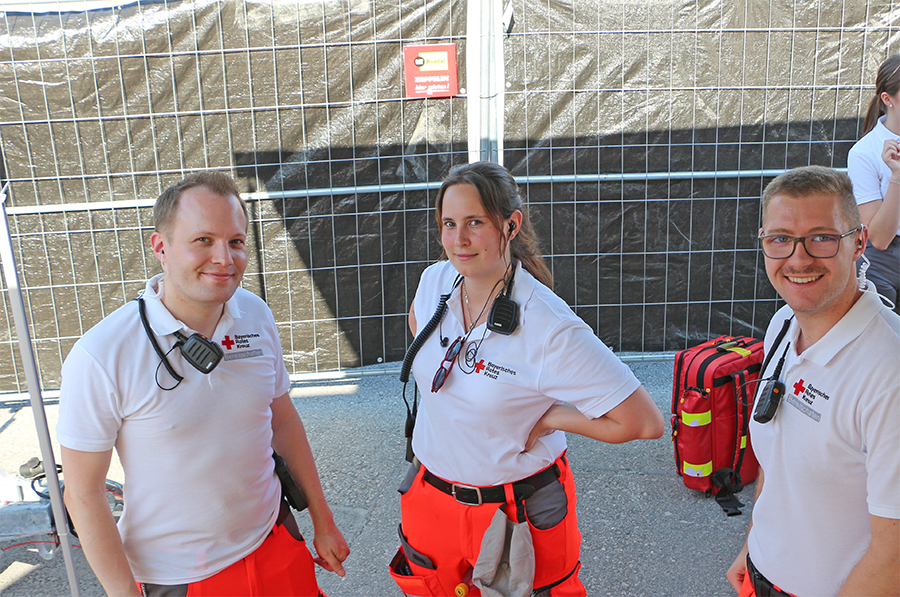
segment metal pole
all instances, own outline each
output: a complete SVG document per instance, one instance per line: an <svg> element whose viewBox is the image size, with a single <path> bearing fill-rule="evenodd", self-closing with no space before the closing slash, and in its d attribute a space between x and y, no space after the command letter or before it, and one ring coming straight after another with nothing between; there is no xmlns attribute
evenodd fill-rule
<svg viewBox="0 0 900 597"><path fill-rule="evenodd" d="M501 30L501 0L469 0L467 6L466 59L468 150L469 162L486 160L503 164L505 69Z"/></svg>
<svg viewBox="0 0 900 597"><path fill-rule="evenodd" d="M534 175L514 176L518 185L537 184L552 184L612 182L633 182L671 180L730 179L774 177L788 170L782 169L756 169L750 170L652 172ZM387 193L437 190L443 182L439 180L434 182L363 185L340 187L298 189L279 191L262 191L240 194L247 202L309 197L340 196L367 193ZM120 209L152 208L156 199L101 201L86 203L49 204L8 208L7 213L11 215L28 215L48 213L84 212ZM480 141L476 141L474 153L470 154L470 161L481 160ZM475 130L477 139L481 138L477 132L479 127L470 123L471 130ZM715 197L697 197L692 200L715 200ZM839 172L846 172L847 168L834 168ZM502 157L502 146L499 153Z"/></svg>
<svg viewBox="0 0 900 597"><path fill-rule="evenodd" d="M58 476L35 362L26 317L26 313L20 287L6 211L7 183L0 191L0 210L2 214L0 221L0 255L16 326L17 336L31 403L45 471L51 498L51 506L54 517L57 536L61 545L72 597L80 597L80 591L75 571L72 546L68 532L68 523Z"/></svg>

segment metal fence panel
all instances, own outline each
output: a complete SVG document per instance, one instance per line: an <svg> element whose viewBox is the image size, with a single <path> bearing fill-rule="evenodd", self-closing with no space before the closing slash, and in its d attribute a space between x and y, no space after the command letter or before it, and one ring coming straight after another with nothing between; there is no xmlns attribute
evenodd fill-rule
<svg viewBox="0 0 900 597"><path fill-rule="evenodd" d="M434 187L452 165L467 160L466 93L456 98L417 100L403 98L402 46L411 43L457 43L461 83L466 71L465 0L310 0L199 0L194 2L142 1L116 8L76 12L1 14L0 25L0 179L11 181L11 223L44 386L57 386L62 359L82 332L136 295L146 278L160 270L148 249L154 197L190 170L215 167L235 174L251 208L250 264L243 284L266 299L274 311L291 374L399 360L409 340L405 318L420 272L440 255L430 208ZM669 351L718 333L760 333L776 304L761 268L755 246L760 191L772 172L811 162L843 167L879 62L900 46L897 2L705 1L512 0L514 23L504 42L506 78L505 163L521 180L561 295L616 350ZM0 316L0 391L24 389L5 291Z"/></svg>
<svg viewBox="0 0 900 597"><path fill-rule="evenodd" d="M814 163L843 169L850 146L861 136L859 116L868 103L878 63L900 48L900 6L894 3L767 1L719 2L583 2L514 0L515 24L505 43L507 81L505 165L524 180L542 180L525 187L552 262L557 291L615 349L633 351L674 351L723 333L761 336L776 306L776 296L766 279L755 238L760 223L759 198L765 185L777 172Z"/></svg>

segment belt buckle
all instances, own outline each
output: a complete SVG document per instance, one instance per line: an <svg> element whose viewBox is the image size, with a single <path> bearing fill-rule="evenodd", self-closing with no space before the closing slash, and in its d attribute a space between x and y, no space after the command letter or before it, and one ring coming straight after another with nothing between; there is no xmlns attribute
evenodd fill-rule
<svg viewBox="0 0 900 597"><path fill-rule="evenodd" d="M460 484L456 483L451 483L451 493L458 503L475 506L480 506L483 502L481 490L479 487ZM461 500L457 493L457 489L462 489L476 492L478 502L474 503Z"/></svg>

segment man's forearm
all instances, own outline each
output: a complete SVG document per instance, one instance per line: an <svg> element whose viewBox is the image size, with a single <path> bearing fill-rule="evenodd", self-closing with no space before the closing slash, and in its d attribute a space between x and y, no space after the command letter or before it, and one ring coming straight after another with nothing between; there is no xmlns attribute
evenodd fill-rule
<svg viewBox="0 0 900 597"><path fill-rule="evenodd" d="M896 597L900 592L900 583L898 583L898 560L881 556L869 550L856 566L852 570L840 592L838 597L854 597L865 596L869 597L884 596L891 596Z"/></svg>
<svg viewBox="0 0 900 597"><path fill-rule="evenodd" d="M331 570L343 577L345 573L342 563L349 555L349 547L335 524L332 513L326 502L315 464L302 421L291 403L289 395L285 394L273 401L272 410L273 447L284 459L294 477L306 495L315 535L314 544L318 557L315 561L326 569Z"/></svg>
<svg viewBox="0 0 900 597"><path fill-rule="evenodd" d="M273 421L273 447L285 461L295 480L302 490L307 500L310 514L314 526L321 522L329 522L334 519L324 496L314 459L302 422L287 397L287 402L280 405L285 407Z"/></svg>
<svg viewBox="0 0 900 597"><path fill-rule="evenodd" d="M104 493L93 492L82 495L75 495L67 486L66 503L87 560L104 589L112 597L140 595L127 559L121 539Z"/></svg>
<svg viewBox="0 0 900 597"><path fill-rule="evenodd" d="M872 538L868 549L863 557L852 570L838 596L845 597L870 596L900 596L900 538L900 521L870 515Z"/></svg>

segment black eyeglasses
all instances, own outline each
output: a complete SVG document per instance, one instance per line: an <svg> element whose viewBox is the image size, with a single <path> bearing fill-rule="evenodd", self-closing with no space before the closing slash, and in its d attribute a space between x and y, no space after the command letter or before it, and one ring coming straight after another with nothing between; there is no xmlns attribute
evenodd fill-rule
<svg viewBox="0 0 900 597"><path fill-rule="evenodd" d="M804 248L810 257L824 259L831 258L838 254L840 241L844 238L859 231L863 226L859 226L841 235L833 234L814 234L801 237L796 237L780 234L763 235L761 231L758 237L765 256L772 259L787 259L793 255L798 242L803 244Z"/></svg>
<svg viewBox="0 0 900 597"><path fill-rule="evenodd" d="M443 385L452 368L455 361L463 345L464 341L463 337L459 336L449 347L442 362L433 379L431 392L437 392Z"/></svg>

